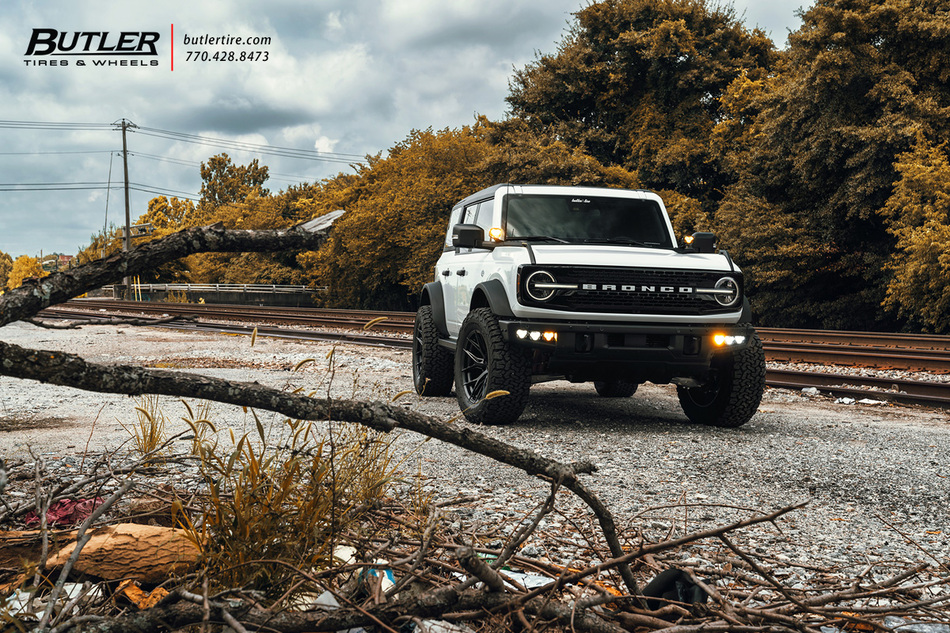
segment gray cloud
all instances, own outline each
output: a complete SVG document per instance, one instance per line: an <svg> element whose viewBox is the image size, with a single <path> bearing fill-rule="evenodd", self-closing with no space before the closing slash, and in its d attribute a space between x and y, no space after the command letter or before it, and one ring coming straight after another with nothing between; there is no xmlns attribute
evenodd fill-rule
<svg viewBox="0 0 950 633"><path fill-rule="evenodd" d="M575 12L587 3L583 0L319 0L229 1L214 3L172 0L161 3L116 3L111 0L8 0L0 28L0 101L5 120L112 123L124 117L141 126L304 149L318 148L362 156L386 150L414 129L456 127L472 123L476 114L503 117L510 73L535 59L536 52L554 52ZM112 160L112 183L119 182L120 161L108 153L122 147L119 133L109 129L86 131L0 129L0 182L105 182ZM0 192L0 250L14 255L56 251L73 253L104 225L106 210L106 191ZM23 56L32 29L159 31L159 68L26 67ZM197 163L222 150L131 133L130 180L155 189L197 193L200 186ZM267 62L198 62L186 60L188 52L214 49L183 45L184 35L270 36ZM288 186L295 178L313 181L349 170L345 164L260 156L276 177L268 184L273 191ZM763 5L744 0L747 21L773 30L799 24L794 16L795 0ZM109 199L109 222L118 221L123 215L121 191L113 190ZM132 218L144 212L153 193L133 191ZM175 24L175 70L170 71L170 25ZM229 150L235 162L247 162L256 156ZM87 154L14 154L10 152L83 152ZM146 154L188 163L160 161Z"/></svg>

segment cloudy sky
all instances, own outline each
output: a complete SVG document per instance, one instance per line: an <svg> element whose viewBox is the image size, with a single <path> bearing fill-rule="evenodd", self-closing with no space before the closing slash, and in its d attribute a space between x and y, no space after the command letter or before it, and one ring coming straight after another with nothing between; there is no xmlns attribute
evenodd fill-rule
<svg viewBox="0 0 950 633"><path fill-rule="evenodd" d="M181 0L3 0L0 37L0 250L13 256L76 252L107 224L124 224L123 179L119 123L123 118L135 125L127 134L132 221L144 212L150 198L164 194L198 198L200 162L224 150L239 164L258 158L271 169L270 190L350 171L353 160L388 149L414 129L456 127L472 123L478 113L495 119L503 117L510 73L534 60L537 52L553 53L576 12L588 0L239 0L200 2ZM809 0L735 0L735 10L749 25L764 28L780 47L800 23L795 11L810 4ZM87 55L53 55L52 29L70 51ZM227 38L265 38L250 46L218 41ZM127 55L92 55L101 49L128 49ZM34 55L25 54L35 36ZM107 37L83 34L109 32Z"/></svg>

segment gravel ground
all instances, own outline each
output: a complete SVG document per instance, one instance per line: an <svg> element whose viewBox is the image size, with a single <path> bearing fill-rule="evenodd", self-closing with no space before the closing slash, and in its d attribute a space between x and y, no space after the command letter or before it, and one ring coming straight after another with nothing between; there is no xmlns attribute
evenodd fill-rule
<svg viewBox="0 0 950 633"><path fill-rule="evenodd" d="M686 424L671 386L643 385L632 399L600 399L591 386L557 382L534 386L525 416L514 426L481 428L487 434L562 461L592 459L599 470L584 480L608 505L629 537L637 530L650 539L682 535L802 501L809 504L773 525L745 530L736 536L742 546L775 560L827 568L861 567L871 563L950 562L950 415L944 410L889 405L835 404L834 399L769 389L755 418L739 429L716 429ZM276 387L303 388L340 397L387 399L411 387L410 352L340 344L329 361L331 345L259 338L253 348L247 337L190 333L150 328L89 326L77 331L54 331L17 322L0 329L0 339L23 346L77 353L94 362L121 363L194 371L237 380L253 380ZM0 376L0 455L10 463L37 455L68 467L84 454L114 450L128 440L137 398L83 392ZM477 497L449 516L465 529L495 529L500 536L545 497L546 486L516 470L454 447L405 435L399 443L415 450L428 489L439 499ZM530 544L539 555L561 563L577 554L564 548L577 538L579 506L566 492L558 499L562 514L545 519L543 533L556 536ZM409 393L399 403L445 420L459 413L454 398L421 399ZM212 417L220 427L225 420L238 430L253 428L253 421L239 409L216 405ZM170 433L185 428L177 419L185 410L175 399L165 399ZM316 359L298 372L290 371L305 359ZM713 542L698 549L716 550Z"/></svg>

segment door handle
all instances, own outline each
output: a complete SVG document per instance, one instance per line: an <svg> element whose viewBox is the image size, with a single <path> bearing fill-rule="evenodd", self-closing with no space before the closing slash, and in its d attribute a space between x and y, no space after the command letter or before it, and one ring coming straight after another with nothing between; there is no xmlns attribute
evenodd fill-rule
<svg viewBox="0 0 950 633"><path fill-rule="evenodd" d="M465 276L466 274L466 270L464 269L458 269L460 270L456 271L456 275L461 276Z"/></svg>
<svg viewBox="0 0 950 633"><path fill-rule="evenodd" d="M451 271L447 269L441 272L442 276L444 276L448 277L451 273Z"/></svg>

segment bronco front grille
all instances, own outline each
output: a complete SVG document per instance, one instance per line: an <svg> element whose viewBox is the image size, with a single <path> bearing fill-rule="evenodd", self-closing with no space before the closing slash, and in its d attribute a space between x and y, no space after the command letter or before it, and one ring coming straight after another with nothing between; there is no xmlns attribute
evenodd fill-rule
<svg viewBox="0 0 950 633"><path fill-rule="evenodd" d="M518 281L519 301L522 305L564 311L663 315L705 315L736 312L742 305L742 274L737 272L619 267L526 265L520 268ZM725 306L716 300L716 295L702 291L716 288L723 278L732 278L738 293L735 301ZM547 274L531 275L544 270ZM532 286L528 292L529 278Z"/></svg>

